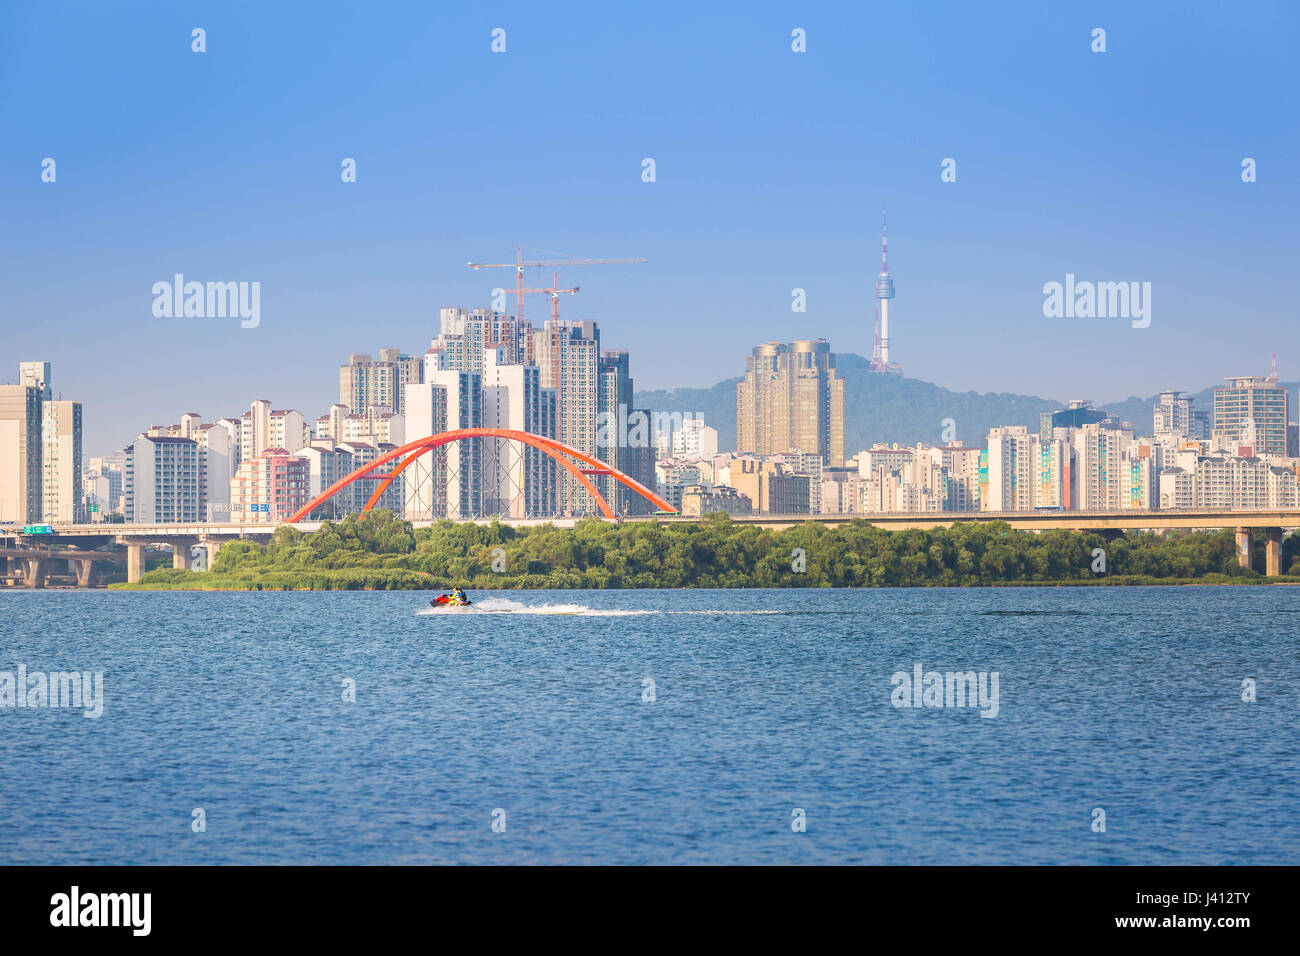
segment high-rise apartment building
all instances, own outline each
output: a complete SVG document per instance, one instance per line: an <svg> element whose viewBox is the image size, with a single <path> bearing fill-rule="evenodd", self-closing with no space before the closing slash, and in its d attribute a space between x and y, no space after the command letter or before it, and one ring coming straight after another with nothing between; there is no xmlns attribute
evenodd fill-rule
<svg viewBox="0 0 1300 956"><path fill-rule="evenodd" d="M390 443L398 445L405 443L405 416L372 406L369 411L363 414L349 412L346 406L336 404L332 406L330 412L317 418L311 429L312 442L329 441L360 441L374 443Z"/></svg>
<svg viewBox="0 0 1300 956"><path fill-rule="evenodd" d="M41 401L49 401L53 399L52 387L51 364L46 361L21 361L19 365L19 385L37 388L41 394Z"/></svg>
<svg viewBox="0 0 1300 956"><path fill-rule="evenodd" d="M44 507L42 484L42 389L36 385L0 385L0 520L18 524L41 523Z"/></svg>
<svg viewBox="0 0 1300 956"><path fill-rule="evenodd" d="M447 513L446 487L448 446L444 445L427 452L416 459L404 470L406 496L404 506L405 516L411 520L430 520L445 517ZM439 434L448 430L448 391L445 385L433 383L426 378L424 382L407 384L404 389L404 401L407 425L413 436L424 437Z"/></svg>
<svg viewBox="0 0 1300 956"><path fill-rule="evenodd" d="M944 510L962 512L979 510L979 468L981 448L974 446L955 444L928 449L932 464L940 466L943 470L945 486Z"/></svg>
<svg viewBox="0 0 1300 956"><path fill-rule="evenodd" d="M1294 469L1277 465L1260 458L1225 455L1200 456L1193 453L1185 458L1181 455L1176 467L1165 468L1158 475L1159 508L1202 508L1208 510L1256 509L1291 509L1300 505L1300 491Z"/></svg>
<svg viewBox="0 0 1300 956"><path fill-rule="evenodd" d="M634 385L630 373L630 356L626 350L607 350L600 353L598 376L597 416L598 420L596 457L648 488L653 488L656 480L655 452L650 411L633 408ZM616 514L648 514L652 506L650 502L612 477L602 476L594 479L599 491Z"/></svg>
<svg viewBox="0 0 1300 956"><path fill-rule="evenodd" d="M1153 410L1153 436L1158 440L1172 440L1191 437L1195 437L1192 400L1179 391L1165 390L1159 394Z"/></svg>
<svg viewBox="0 0 1300 956"><path fill-rule="evenodd" d="M110 513L120 512L122 508L123 468L114 460L104 457L91 457L83 475L83 488L89 513L86 519L92 522L104 521Z"/></svg>
<svg viewBox="0 0 1300 956"><path fill-rule="evenodd" d="M1028 511L1036 507L1043 492L1044 476L1042 472L1043 461L1039 453L1039 436L1030 434L1025 426L1005 426L991 429L988 435L985 450L981 458L980 499L981 509L985 511Z"/></svg>
<svg viewBox="0 0 1300 956"><path fill-rule="evenodd" d="M357 441L337 443L336 450L348 454L350 458L343 476L393 451L397 446L387 443L374 443ZM376 501L373 507L377 509L388 510L400 516L404 513L406 497L406 476L404 472L395 477ZM356 481L347 488L348 496L343 498L348 513L361 513L379 486L379 479L373 481ZM387 467L379 471L390 471Z"/></svg>
<svg viewBox="0 0 1300 956"><path fill-rule="evenodd" d="M1133 430L1109 421L1085 425L1074 432L1073 441L1075 456L1075 488L1077 492L1077 503L1074 508L1084 510L1116 510L1124 506L1124 502L1128 496L1130 475L1127 466L1127 454L1134 440Z"/></svg>
<svg viewBox="0 0 1300 956"><path fill-rule="evenodd" d="M1136 441L1132 425L1107 419L1074 427L1057 427L1051 435L1032 435L1022 426L999 427L989 431L985 449L980 452L979 507L986 511L1026 511L1035 509L1100 511L1155 508L1159 499L1159 479L1164 453L1162 446L1149 440Z"/></svg>
<svg viewBox="0 0 1300 956"><path fill-rule="evenodd" d="M399 414L403 413L404 389L405 384L420 382L423 369L423 356L404 355L397 348L386 348L379 351L377 360L367 353L355 353L349 356L349 363L340 367L339 402L355 413L366 414L372 409L380 409Z"/></svg>
<svg viewBox="0 0 1300 956"><path fill-rule="evenodd" d="M253 401L249 411L242 415L240 421L240 461L259 458L268 448L281 448L292 454L310 442L310 429L303 415L295 410L276 410L265 398Z"/></svg>
<svg viewBox="0 0 1300 956"><path fill-rule="evenodd" d="M51 400L42 403L42 471L43 523L79 523L87 520L82 475L82 403L73 401Z"/></svg>
<svg viewBox="0 0 1300 956"><path fill-rule="evenodd" d="M557 462L541 449L506 439L483 439L483 513L515 517L548 516L556 512ZM502 344L485 350L482 375L484 427L522 431L545 437L555 437L555 390L542 388L540 370L535 366L508 362L509 349Z"/></svg>
<svg viewBox="0 0 1300 956"><path fill-rule="evenodd" d="M235 523L282 523L308 502L309 466L307 461L280 448L270 448L255 458L241 461L231 485L230 520Z"/></svg>
<svg viewBox="0 0 1300 956"><path fill-rule="evenodd" d="M355 469L352 455L347 451L337 448L331 440L324 444L313 444L300 449L295 455L307 462L307 500L311 500ZM350 490L359 485L369 493L371 482L356 482L329 498L308 516L309 520L322 519L336 520L352 512ZM405 508L399 508L398 513L402 513Z"/></svg>
<svg viewBox="0 0 1300 956"><path fill-rule="evenodd" d="M125 451L124 493L126 505L125 520L129 523L149 524L199 521L200 515L199 475L200 471L198 444L191 438L140 435Z"/></svg>
<svg viewBox="0 0 1300 956"><path fill-rule="evenodd" d="M1106 412L1095 408L1091 401L1079 399L1068 402L1067 408L1053 412L1040 413L1040 435L1051 436L1056 429L1078 429L1087 424L1100 422L1106 420L1107 416Z"/></svg>
<svg viewBox="0 0 1300 956"><path fill-rule="evenodd" d="M1228 379L1229 385L1214 390L1213 438L1219 441L1251 445L1256 455L1285 457L1287 450L1287 425L1289 418L1289 393L1271 377L1233 377Z"/></svg>
<svg viewBox="0 0 1300 956"><path fill-rule="evenodd" d="M531 322L522 322L503 312L485 309L468 310L457 307L440 309L440 334L431 342L431 349L443 354L442 367L482 372L484 368L485 350L499 347L504 349L506 365L523 365L534 364L534 335Z"/></svg>
<svg viewBox="0 0 1300 956"><path fill-rule="evenodd" d="M825 338L787 344L772 342L756 347L748 359L745 377L737 386L737 434L738 452L767 456L798 450L821 455L830 467L841 467L844 463L844 380L836 373L834 357Z"/></svg>
<svg viewBox="0 0 1300 956"><path fill-rule="evenodd" d="M596 323L548 320L541 331L534 333L534 349L542 387L556 390L556 437L559 441L591 456L599 457L603 449L597 448L597 417L600 410L600 334ZM586 490L565 470L558 475L558 509L563 512L587 512L596 508Z"/></svg>
<svg viewBox="0 0 1300 956"><path fill-rule="evenodd" d="M467 438L445 445L446 491L446 517L457 520L483 515L483 443L481 438ZM446 396L446 430L477 428L483 427L483 378L481 373L457 369L442 369L433 371L425 370L426 382L444 388Z"/></svg>
<svg viewBox="0 0 1300 956"><path fill-rule="evenodd" d="M851 461L854 467L824 469L822 513L838 513L909 511L970 511L979 509L981 448L956 444L937 447L922 443L912 447L879 443L870 449L863 450Z"/></svg>
<svg viewBox="0 0 1300 956"><path fill-rule="evenodd" d="M602 350L598 360L596 457L618 470L627 471L630 460L631 442L650 441L648 426L632 436L627 425L633 402L633 383L630 374L630 359L627 350ZM610 476L595 476L594 483L615 514L624 514L629 510L630 496L640 498Z"/></svg>
<svg viewBox="0 0 1300 956"><path fill-rule="evenodd" d="M82 403L53 398L50 362L41 361L19 362L19 385L2 387L0 394L0 520L50 524L81 522L88 519L82 460Z"/></svg>
<svg viewBox="0 0 1300 956"><path fill-rule="evenodd" d="M464 519L483 513L483 438L468 438L449 443L419 457L404 472L406 493L405 506L406 517L415 520L438 518ZM457 429L482 427L484 412L483 374L478 372L441 367L442 357L432 352L426 355L423 382L406 384L404 392L405 414L407 433L417 438Z"/></svg>
<svg viewBox="0 0 1300 956"><path fill-rule="evenodd" d="M227 520L231 511L231 484L241 462L239 444L239 425L231 419L223 419L216 423L198 425L190 430L190 436L196 443L199 453L201 516L208 520L219 521Z"/></svg>

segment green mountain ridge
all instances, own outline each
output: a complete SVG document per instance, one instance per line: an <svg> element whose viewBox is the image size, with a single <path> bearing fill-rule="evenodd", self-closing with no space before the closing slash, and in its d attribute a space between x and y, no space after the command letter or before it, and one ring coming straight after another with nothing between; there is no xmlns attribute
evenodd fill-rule
<svg viewBox="0 0 1300 956"><path fill-rule="evenodd" d="M1065 408L1067 401L1009 393L956 392L923 380L869 372L867 358L850 353L836 355L837 369L846 382L846 453L851 455L877 442L913 444L919 441L940 444L947 419L951 419L956 438L970 445L982 445L990 428L1002 425L1023 425L1038 432L1040 414ZM709 388L684 388L637 391L635 406L663 412L698 413L719 433L719 450L734 450L736 439L735 387L739 377L721 381ZM1094 402L1113 418L1133 423L1139 435L1150 435L1153 429L1153 406L1158 392L1146 397L1133 396L1114 402ZM1183 390L1194 399L1194 409L1212 411L1214 386L1193 393ZM1281 383L1294 393L1298 383Z"/></svg>

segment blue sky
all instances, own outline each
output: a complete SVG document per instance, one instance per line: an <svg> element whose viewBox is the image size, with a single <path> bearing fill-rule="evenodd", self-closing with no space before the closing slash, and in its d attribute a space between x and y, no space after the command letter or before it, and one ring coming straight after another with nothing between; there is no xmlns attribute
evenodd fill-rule
<svg viewBox="0 0 1300 956"><path fill-rule="evenodd" d="M20 358L52 360L57 391L85 402L87 454L101 453L188 409L212 418L241 412L258 396L318 416L337 395L337 367L351 351L424 350L443 304L483 305L508 275L466 270L466 260L510 261L516 242L583 256L647 256L647 265L572 268L559 277L583 291L562 301L562 316L599 321L606 347L629 348L638 387L706 386L742 371L748 348L764 340L827 336L836 351L870 354L880 208L890 209L894 352L907 374L954 388L1111 400L1168 387L1198 389L1227 375L1264 373L1275 350L1285 378L1300 372L1295 339L1300 161L1294 41L1300 17L1283 4L1173 3L295 4L288 3L7 3L0 14L0 255L1 381L12 381ZM198 280L262 282L261 326L242 330L234 319L155 319L151 286L179 272ZM1042 286L1069 273L1088 280L1152 282L1152 325L1138 330L1122 319L1044 319ZM357 159L358 182L340 182L342 158ZM1107 29L1107 53L1090 52L1092 28ZM191 28L207 30L207 53L191 53ZM1242 157L1257 160L1258 182L1241 182ZM793 28L807 30L807 53L790 51ZM957 182L940 182L943 158L957 160ZM790 311L794 287L807 290L807 313ZM42 158L57 160L57 182L41 182ZM491 30L506 29L506 53L491 53ZM642 158L655 158L657 182L641 182ZM530 298L531 317L544 316L543 297Z"/></svg>

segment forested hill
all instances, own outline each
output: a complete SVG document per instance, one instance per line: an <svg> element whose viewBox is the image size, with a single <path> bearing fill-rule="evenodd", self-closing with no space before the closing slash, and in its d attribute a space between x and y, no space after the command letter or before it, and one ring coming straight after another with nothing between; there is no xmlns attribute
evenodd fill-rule
<svg viewBox="0 0 1300 956"><path fill-rule="evenodd" d="M841 353L836 356L837 368L846 381L846 453L850 455L879 441L912 444L921 441L940 443L946 419L953 419L956 437L970 445L982 445L990 428L1000 425L1023 425L1038 432L1040 413L1064 408L1067 401L1008 393L955 392L935 384L900 376L869 373L867 360L858 355ZM636 407L660 411L702 414L708 424L719 431L719 450L734 450L736 437L735 387L740 378L731 378L708 388L637 391L635 398ZM1132 422L1140 435L1151 434L1155 394L1108 402L1095 395L1065 396L1092 400L1115 419ZM1191 394L1197 410L1212 412L1213 386ZM1296 383L1284 383L1295 398Z"/></svg>

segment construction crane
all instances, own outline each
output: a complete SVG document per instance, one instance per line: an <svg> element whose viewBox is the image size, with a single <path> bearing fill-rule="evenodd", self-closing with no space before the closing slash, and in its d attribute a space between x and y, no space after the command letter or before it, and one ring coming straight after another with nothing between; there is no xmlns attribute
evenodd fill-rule
<svg viewBox="0 0 1300 956"><path fill-rule="evenodd" d="M522 288L518 287L514 290L502 290L507 294L515 294L519 303L517 314L522 322L523 308L522 304L523 300L522 296L526 294L543 293L550 295L552 306L552 319L558 321L559 315L559 294L564 293L575 294L580 291L580 287L564 288L558 288L558 273L553 273L553 282L552 287L534 288Z"/></svg>
<svg viewBox="0 0 1300 956"><path fill-rule="evenodd" d="M562 258L534 260L524 260L522 254L523 248L534 248L521 245L517 245L516 263L484 263L468 262L466 266L477 271L482 268L514 268L516 272L516 284L517 318L522 322L524 318L524 296L529 291L539 292L550 291L552 296L552 309L553 317L558 316L558 292L570 290L548 290L542 289L526 290L524 286L524 269L530 267L545 268L590 265L636 264L648 262L644 257L618 258L597 258L566 256ZM536 250L543 253L551 250Z"/></svg>

